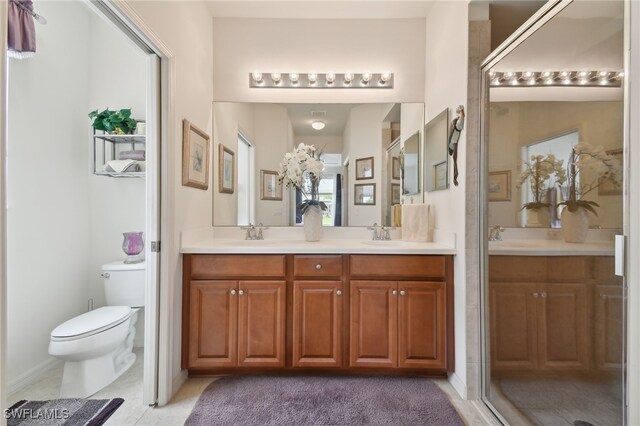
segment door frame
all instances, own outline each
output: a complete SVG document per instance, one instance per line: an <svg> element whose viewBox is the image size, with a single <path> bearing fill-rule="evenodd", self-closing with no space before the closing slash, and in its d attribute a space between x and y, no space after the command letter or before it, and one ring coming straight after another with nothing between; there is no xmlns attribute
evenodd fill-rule
<svg viewBox="0 0 640 426"><path fill-rule="evenodd" d="M630 44L631 36L640 37L640 6L629 0L622 0L625 7L624 28L624 72L627 77L624 81L624 101L623 146L624 154L623 223L627 244L625 256L624 287L627 293L627 301L624 307L626 319L624 331L628 342L626 352L623 356L623 382L626 390L623 405L625 424L636 424L640 422L640 407L627 404L631 400L636 400L640 395L640 380L628 381L629 377L637 377L640 373L640 337L636 336L640 331L640 309L631 309L640 303L640 289L636 289L640 276L640 264L631 260L640 256L640 220L630 221L630 208L640 209L640 196L628 188L640 188L640 170L630 170L629 164L640 164L640 153L631 151L630 139L638 146L640 142L640 128L630 126L630 115L640 116L640 93L631 93L629 81L631 77L640 82L640 50L638 43ZM490 353L488 328L490 319L488 309L488 239L486 230L488 229L488 203L486 190L488 175L488 155L487 151L488 127L485 118L489 116L489 87L488 70L575 0L550 0L484 60L480 66L480 121L478 167L479 173L478 186L479 236L479 273L481 321L480 351L481 357L481 386L480 397L482 401L502 423L508 424L494 405L486 396L490 383L487 376L490 369ZM630 162L632 153L635 161Z"/></svg>

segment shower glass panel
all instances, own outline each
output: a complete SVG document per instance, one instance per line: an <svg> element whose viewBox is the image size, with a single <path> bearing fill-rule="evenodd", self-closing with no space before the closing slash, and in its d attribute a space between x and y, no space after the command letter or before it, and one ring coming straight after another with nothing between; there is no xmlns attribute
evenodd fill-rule
<svg viewBox="0 0 640 426"><path fill-rule="evenodd" d="M623 1L573 1L526 38L517 38L508 53L484 68L487 101L483 147L486 153L486 222L488 226L483 285L484 333L483 400L509 424L555 425L624 425L625 323L625 282L614 274L614 236L623 232L622 157L624 130L623 38L624 22Z"/></svg>

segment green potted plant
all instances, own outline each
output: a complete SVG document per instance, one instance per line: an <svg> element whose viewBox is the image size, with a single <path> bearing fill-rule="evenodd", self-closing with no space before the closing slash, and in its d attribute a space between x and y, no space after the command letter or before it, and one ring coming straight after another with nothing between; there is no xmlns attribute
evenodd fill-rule
<svg viewBox="0 0 640 426"><path fill-rule="evenodd" d="M131 118L131 109L123 109L116 111L112 111L107 108L99 113L97 109L88 114L89 118L93 120L92 124L95 130L99 130L114 134L132 134L136 127L136 121Z"/></svg>

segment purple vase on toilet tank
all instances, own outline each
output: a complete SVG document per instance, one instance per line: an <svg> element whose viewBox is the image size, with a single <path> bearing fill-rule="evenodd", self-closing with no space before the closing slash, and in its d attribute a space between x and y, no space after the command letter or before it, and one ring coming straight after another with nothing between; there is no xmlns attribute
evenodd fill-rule
<svg viewBox="0 0 640 426"><path fill-rule="evenodd" d="M123 234L124 238L122 248L127 257L124 261L124 263L138 263L144 260L142 256L139 256L142 252L144 248L143 236L143 232L125 232Z"/></svg>

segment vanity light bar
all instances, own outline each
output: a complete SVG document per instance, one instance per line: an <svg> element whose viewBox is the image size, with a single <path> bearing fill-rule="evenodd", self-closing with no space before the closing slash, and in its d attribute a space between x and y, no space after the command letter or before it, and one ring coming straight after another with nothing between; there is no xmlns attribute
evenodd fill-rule
<svg viewBox="0 0 640 426"><path fill-rule="evenodd" d="M620 71L548 71L534 72L530 71L522 72L493 72L489 72L490 87L517 87L540 86L568 86L591 87L621 87L624 73Z"/></svg>
<svg viewBox="0 0 640 426"><path fill-rule="evenodd" d="M392 89L394 86L394 73L372 73L368 72L358 73L334 73L330 72L326 73L269 73L253 72L249 74L249 88L278 88L301 89Z"/></svg>

